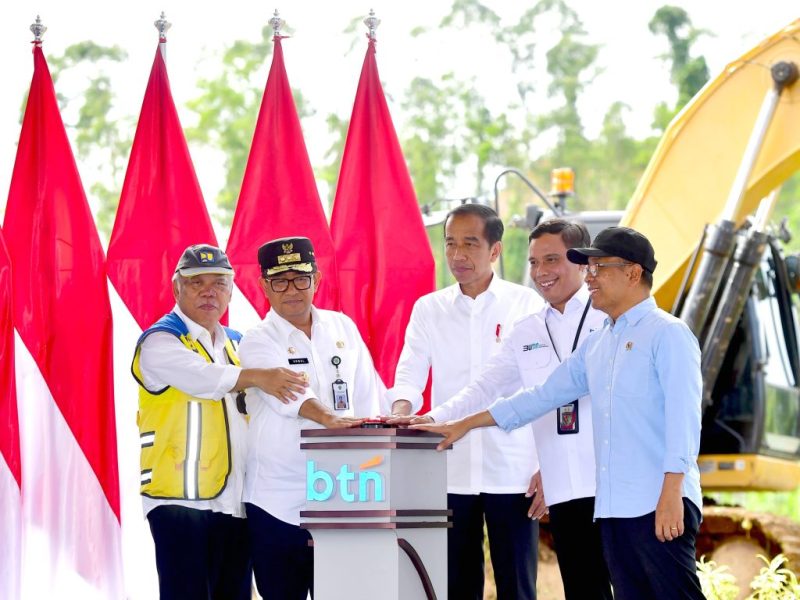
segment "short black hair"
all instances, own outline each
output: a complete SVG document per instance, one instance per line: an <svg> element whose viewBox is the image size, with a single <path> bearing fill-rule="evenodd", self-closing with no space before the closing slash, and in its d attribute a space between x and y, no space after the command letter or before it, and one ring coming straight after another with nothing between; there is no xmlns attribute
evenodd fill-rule
<svg viewBox="0 0 800 600"><path fill-rule="evenodd" d="M444 223L445 231L448 220L452 217L463 215L475 215L482 219L484 223L484 236L490 246L502 240L504 229L503 222L494 210L486 205L474 203L467 203L458 206L447 213Z"/></svg>
<svg viewBox="0 0 800 600"><path fill-rule="evenodd" d="M534 240L546 234L559 234L564 244L567 249L587 247L591 246L591 237L586 227L583 223L576 221L571 221L560 218L555 218L540 223L529 233L529 243Z"/></svg>
<svg viewBox="0 0 800 600"><path fill-rule="evenodd" d="M643 268L642 269L642 273L641 278L644 283L648 289L652 289L653 283L653 273Z"/></svg>

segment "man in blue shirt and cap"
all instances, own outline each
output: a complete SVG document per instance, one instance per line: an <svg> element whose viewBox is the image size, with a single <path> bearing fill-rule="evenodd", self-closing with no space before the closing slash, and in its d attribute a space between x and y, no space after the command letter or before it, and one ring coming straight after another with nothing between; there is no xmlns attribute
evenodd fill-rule
<svg viewBox="0 0 800 600"><path fill-rule="evenodd" d="M446 434L441 450L474 428L497 425L506 430L518 428L575 398L591 393L596 463L595 517L600 523L603 548L617 600L703 598L695 566L695 540L701 518L702 503L697 462L701 424L701 392L700 351L696 338L683 322L657 307L651 295L652 275L656 265L653 248L645 236L627 227L613 227L600 232L590 248L572 248L567 255L571 262L588 265L586 279L593 307L609 314L605 326L591 335L543 384L495 402L489 409L450 423L413 426Z"/></svg>

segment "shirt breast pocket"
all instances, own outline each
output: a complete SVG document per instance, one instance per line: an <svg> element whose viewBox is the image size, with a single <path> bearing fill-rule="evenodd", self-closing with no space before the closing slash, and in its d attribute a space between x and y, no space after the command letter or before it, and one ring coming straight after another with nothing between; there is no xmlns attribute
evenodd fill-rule
<svg viewBox="0 0 800 600"><path fill-rule="evenodd" d="M539 370L549 366L555 358L550 348L545 347L522 353L520 361L520 368L523 370L532 369Z"/></svg>

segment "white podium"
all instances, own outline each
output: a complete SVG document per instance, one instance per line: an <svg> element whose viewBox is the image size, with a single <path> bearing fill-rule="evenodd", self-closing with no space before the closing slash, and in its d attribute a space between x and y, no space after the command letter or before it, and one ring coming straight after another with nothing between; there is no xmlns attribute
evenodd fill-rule
<svg viewBox="0 0 800 600"><path fill-rule="evenodd" d="M307 495L305 510L301 512L301 526L311 532L314 549L314 600L447 600L447 530L449 526L446 493L446 455L435 450L441 435L406 428L303 429L301 447L306 453Z"/></svg>

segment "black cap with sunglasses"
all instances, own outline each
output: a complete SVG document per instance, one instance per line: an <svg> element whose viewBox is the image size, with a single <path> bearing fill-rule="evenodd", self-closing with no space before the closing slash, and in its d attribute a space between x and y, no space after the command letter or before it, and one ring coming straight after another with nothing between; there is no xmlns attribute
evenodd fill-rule
<svg viewBox="0 0 800 600"><path fill-rule="evenodd" d="M305 237L288 237L272 240L262 245L258 251L258 261L261 268L263 277L268 278L289 271L309 274L317 272L317 266L313 247L311 241Z"/></svg>
<svg viewBox="0 0 800 600"><path fill-rule="evenodd" d="M654 254L654 250L648 239L640 233L630 228L624 227L610 227L601 231L595 238L590 248L572 248L567 251L567 256L570 261L577 264L588 264L589 257L618 257L639 265L648 272L653 273L657 264Z"/></svg>

